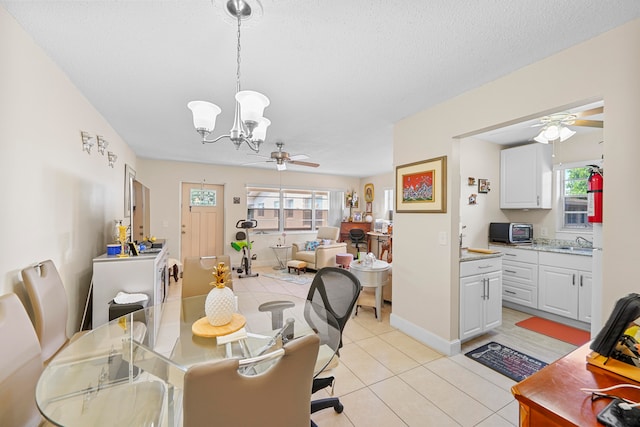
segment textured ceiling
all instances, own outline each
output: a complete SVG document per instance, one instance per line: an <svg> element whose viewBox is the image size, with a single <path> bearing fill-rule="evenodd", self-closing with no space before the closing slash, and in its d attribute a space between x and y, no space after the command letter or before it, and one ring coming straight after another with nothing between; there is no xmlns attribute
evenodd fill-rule
<svg viewBox="0 0 640 427"><path fill-rule="evenodd" d="M290 154L307 154L310 161L321 163L318 169L289 165L290 170L365 176L392 171L392 123L588 39L640 16L640 0L349 0L262 0L263 15L242 26L242 88L261 91L272 100L264 115L272 121L261 155L274 150L276 141L283 141ZM62 69L140 157L233 165L243 165L257 160L244 146L237 152L229 141L203 146L193 127L187 101L199 99L215 102L224 110L217 120L215 136L228 132L232 124L234 107L236 27L224 14L221 0L210 0L8 1L0 2ZM252 166L275 167L272 163Z"/></svg>

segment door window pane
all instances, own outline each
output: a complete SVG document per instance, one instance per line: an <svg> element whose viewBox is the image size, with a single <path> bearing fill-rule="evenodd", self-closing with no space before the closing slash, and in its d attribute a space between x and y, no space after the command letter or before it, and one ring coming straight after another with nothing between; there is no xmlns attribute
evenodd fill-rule
<svg viewBox="0 0 640 427"><path fill-rule="evenodd" d="M216 207L216 191L214 190L194 189L190 189L190 206L201 206Z"/></svg>

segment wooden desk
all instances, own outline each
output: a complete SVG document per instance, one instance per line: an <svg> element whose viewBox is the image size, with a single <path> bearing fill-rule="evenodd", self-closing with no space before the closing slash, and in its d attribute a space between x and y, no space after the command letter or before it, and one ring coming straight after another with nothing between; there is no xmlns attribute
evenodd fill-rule
<svg viewBox="0 0 640 427"><path fill-rule="evenodd" d="M342 222L340 228L340 233L339 242L350 242L349 231L352 229L362 229L365 233L365 234L371 230L371 223L367 222Z"/></svg>
<svg viewBox="0 0 640 427"><path fill-rule="evenodd" d="M629 379L586 363L586 357L591 351L588 343L573 352L542 369L542 370L512 387L512 391L520 406L520 426L578 426L582 427L602 425L596 421L596 416L612 399L602 398L592 401L590 395L579 390L582 388L599 389L622 383L640 384ZM609 393L636 401L640 401L640 390L628 388L614 390Z"/></svg>

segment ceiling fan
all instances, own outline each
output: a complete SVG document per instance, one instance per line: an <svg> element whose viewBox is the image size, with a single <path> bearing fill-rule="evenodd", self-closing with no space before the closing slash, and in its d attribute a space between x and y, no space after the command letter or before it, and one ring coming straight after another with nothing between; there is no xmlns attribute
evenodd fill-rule
<svg viewBox="0 0 640 427"><path fill-rule="evenodd" d="M536 126L545 126L550 124L557 123L567 126L581 126L603 128L603 120L585 120L581 117L588 117L600 114L602 114L604 110L603 106L575 113L565 112L556 113L540 118L540 123Z"/></svg>
<svg viewBox="0 0 640 427"><path fill-rule="evenodd" d="M277 170L281 171L286 169L286 164L291 164L310 167L317 167L321 166L317 163L302 161L310 157L304 154L295 155L291 155L287 152L283 151L284 143L282 142L276 142L277 151L271 152L270 157L263 156L257 155L256 156L264 158L266 162L275 162Z"/></svg>
<svg viewBox="0 0 640 427"><path fill-rule="evenodd" d="M540 118L538 123L531 127L543 126L542 130L533 139L538 142L547 144L556 140L564 141L574 135L576 132L567 126L577 126L603 128L603 120L586 120L581 117L588 117L604 113L604 107L598 107L579 112L562 112L556 113Z"/></svg>

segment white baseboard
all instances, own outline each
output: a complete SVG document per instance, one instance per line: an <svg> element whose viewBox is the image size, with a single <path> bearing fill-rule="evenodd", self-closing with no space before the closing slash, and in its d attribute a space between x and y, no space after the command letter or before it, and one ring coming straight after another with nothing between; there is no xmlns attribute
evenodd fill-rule
<svg viewBox="0 0 640 427"><path fill-rule="evenodd" d="M461 353L461 343L459 339L448 341L439 336L412 323L403 318L391 313L390 320L390 324L404 333L439 352L445 355L450 356Z"/></svg>

